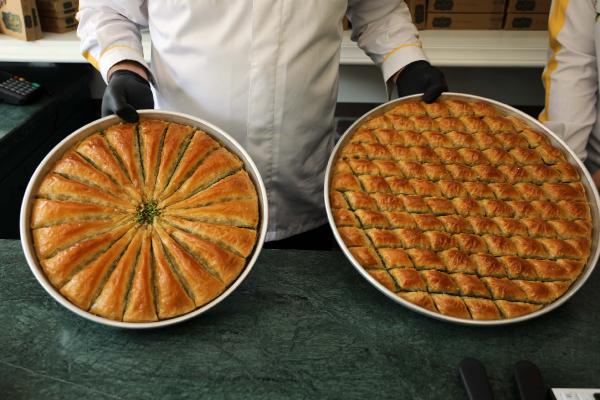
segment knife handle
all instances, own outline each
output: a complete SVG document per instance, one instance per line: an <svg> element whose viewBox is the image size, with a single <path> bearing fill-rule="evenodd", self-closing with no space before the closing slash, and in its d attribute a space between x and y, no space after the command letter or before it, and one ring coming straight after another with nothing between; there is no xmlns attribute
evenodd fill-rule
<svg viewBox="0 0 600 400"><path fill-rule="evenodd" d="M485 368L481 362L473 358L464 358L459 364L459 372L470 400L493 400L493 397L487 374Z"/></svg>
<svg viewBox="0 0 600 400"><path fill-rule="evenodd" d="M520 395L521 400L547 400L546 390L540 371L537 366L529 361L523 360L516 363L515 368L515 377Z"/></svg>

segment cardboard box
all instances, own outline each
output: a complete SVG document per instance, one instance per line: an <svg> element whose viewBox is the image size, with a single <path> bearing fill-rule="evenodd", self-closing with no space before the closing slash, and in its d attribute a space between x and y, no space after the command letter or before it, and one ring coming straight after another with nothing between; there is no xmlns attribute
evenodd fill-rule
<svg viewBox="0 0 600 400"><path fill-rule="evenodd" d="M508 2L507 13L549 13L550 9L551 0L509 0Z"/></svg>
<svg viewBox="0 0 600 400"><path fill-rule="evenodd" d="M405 0L406 5L409 9L413 22L418 30L425 29L426 21L426 0ZM350 22L345 15L342 22L343 30L351 30L352 26Z"/></svg>
<svg viewBox="0 0 600 400"><path fill-rule="evenodd" d="M417 29L424 29L426 24L426 0L405 0L406 5L409 9L412 19ZM350 22L346 16L344 16L342 23L344 30L351 30L352 26Z"/></svg>
<svg viewBox="0 0 600 400"><path fill-rule="evenodd" d="M506 30L548 30L548 14L512 13L508 13L506 17L504 28Z"/></svg>
<svg viewBox="0 0 600 400"><path fill-rule="evenodd" d="M428 5L428 12L459 13L503 13L505 10L506 0L429 0Z"/></svg>
<svg viewBox="0 0 600 400"><path fill-rule="evenodd" d="M346 31L351 29L349 20L348 20L347 16L344 16L342 22L343 30Z"/></svg>
<svg viewBox="0 0 600 400"><path fill-rule="evenodd" d="M40 17L41 25L43 31L59 33L70 31L76 29L77 25L77 21L75 17L75 13L68 16L57 18L50 18L43 16Z"/></svg>
<svg viewBox="0 0 600 400"><path fill-rule="evenodd" d="M33 19L31 13L32 10L27 1L23 0L5 0L0 3L0 32L14 37L19 39L28 41L36 39L36 32L33 23Z"/></svg>
<svg viewBox="0 0 600 400"><path fill-rule="evenodd" d="M37 0L37 5L40 16L56 18L68 17L72 14L77 12L79 5L78 1L68 0Z"/></svg>
<svg viewBox="0 0 600 400"><path fill-rule="evenodd" d="M418 30L425 29L426 23L426 13L427 9L426 4L426 0L405 0L411 14L413 22Z"/></svg>
<svg viewBox="0 0 600 400"><path fill-rule="evenodd" d="M34 41L35 40L38 39L37 31L35 25L35 19L33 15L33 13L32 4L33 0L21 0L23 4L23 9L25 10L29 17L27 17L26 18L26 27L28 35L32 37ZM31 23L27 23L28 18L29 18L30 22Z"/></svg>
<svg viewBox="0 0 600 400"><path fill-rule="evenodd" d="M502 29L504 14L496 13L492 14L444 13L433 13L427 12L427 20L426 29L474 29L485 30Z"/></svg>
<svg viewBox="0 0 600 400"><path fill-rule="evenodd" d="M29 6L31 10L32 21L36 39L40 39L43 38L43 33L41 28L41 24L39 20L39 14L37 9L37 5L35 0L26 0L29 2Z"/></svg>

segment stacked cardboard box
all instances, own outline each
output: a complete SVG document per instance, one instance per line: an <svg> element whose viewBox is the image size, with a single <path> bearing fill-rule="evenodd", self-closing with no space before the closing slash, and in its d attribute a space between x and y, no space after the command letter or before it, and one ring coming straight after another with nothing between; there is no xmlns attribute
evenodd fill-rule
<svg viewBox="0 0 600 400"><path fill-rule="evenodd" d="M425 28L426 20L426 4L427 0L405 0L411 14L412 20L416 27L420 30ZM342 22L344 30L351 30L351 23L345 15Z"/></svg>
<svg viewBox="0 0 600 400"><path fill-rule="evenodd" d="M32 16L32 20L36 33L36 39L40 39L44 36L42 31L43 31L41 24L41 21L39 15L39 11L37 7L37 3L36 0L26 0L29 2L29 6L31 9Z"/></svg>
<svg viewBox="0 0 600 400"><path fill-rule="evenodd" d="M78 7L78 0L37 0L37 3L40 15L41 24L44 31L61 33L75 29L77 25L77 21L75 17Z"/></svg>
<svg viewBox="0 0 600 400"><path fill-rule="evenodd" d="M429 0L428 3L426 29L501 29L503 23L506 0Z"/></svg>
<svg viewBox="0 0 600 400"><path fill-rule="evenodd" d="M501 29L510 30L546 30L551 0L405 0L415 25L419 30L430 29L472 29L495 30ZM344 29L351 29L350 25L346 19L344 25Z"/></svg>
<svg viewBox="0 0 600 400"><path fill-rule="evenodd" d="M0 2L0 32L17 38L23 40L29 41L39 39L43 37L36 5L35 0L4 0Z"/></svg>
<svg viewBox="0 0 600 400"><path fill-rule="evenodd" d="M415 25L419 30L425 29L426 25L426 13L427 9L426 4L426 0L405 0L408 7Z"/></svg>
<svg viewBox="0 0 600 400"><path fill-rule="evenodd" d="M509 0L504 28L506 30L546 30L548 25L548 15L550 7L550 0Z"/></svg>

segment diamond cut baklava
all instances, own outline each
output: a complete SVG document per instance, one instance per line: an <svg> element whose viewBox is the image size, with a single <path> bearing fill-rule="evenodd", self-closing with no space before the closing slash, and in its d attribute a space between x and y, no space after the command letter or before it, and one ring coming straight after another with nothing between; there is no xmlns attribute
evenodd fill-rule
<svg viewBox="0 0 600 400"><path fill-rule="evenodd" d="M168 319L188 313L206 304L224 292L242 272L256 244L259 221L259 205L256 188L240 159L207 133L192 127L156 119L143 119L137 124L117 124L87 137L68 150L45 176L37 190L31 212L31 232L38 261L51 284L68 300L83 310L113 320L131 322L147 322Z"/></svg>
<svg viewBox="0 0 600 400"><path fill-rule="evenodd" d="M368 119L357 128L339 150L331 171L329 200L336 229L355 260L378 282L401 298L427 310L455 318L481 320L508 319L531 313L553 302L565 293L584 268L590 253L592 228L590 209L578 167L571 165L560 150L552 145L546 136L518 117L507 115L488 102L447 99L428 104L415 100L402 102L386 112Z"/></svg>

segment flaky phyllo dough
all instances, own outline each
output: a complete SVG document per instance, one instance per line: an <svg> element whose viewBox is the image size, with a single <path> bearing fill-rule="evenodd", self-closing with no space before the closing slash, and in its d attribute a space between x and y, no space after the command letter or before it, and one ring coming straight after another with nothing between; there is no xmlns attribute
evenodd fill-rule
<svg viewBox="0 0 600 400"><path fill-rule="evenodd" d="M372 277L397 296L433 312L464 319L489 320L511 318L531 313L553 302L565 293L584 268L590 253L592 228L590 210L579 172L547 138L518 117L504 115L490 103L442 100L431 104L415 101L404 102L384 114L369 119L358 128L341 149L333 167L329 198L337 230L354 258Z"/></svg>
<svg viewBox="0 0 600 400"><path fill-rule="evenodd" d="M240 159L208 134L192 127L155 119L143 119L137 124L118 124L89 136L68 150L41 182L32 205L31 227L37 258L48 280L67 299L82 309L112 320L132 322L146 322L167 319L188 313L216 298L241 274L255 246L259 221L259 206L256 189Z"/></svg>

